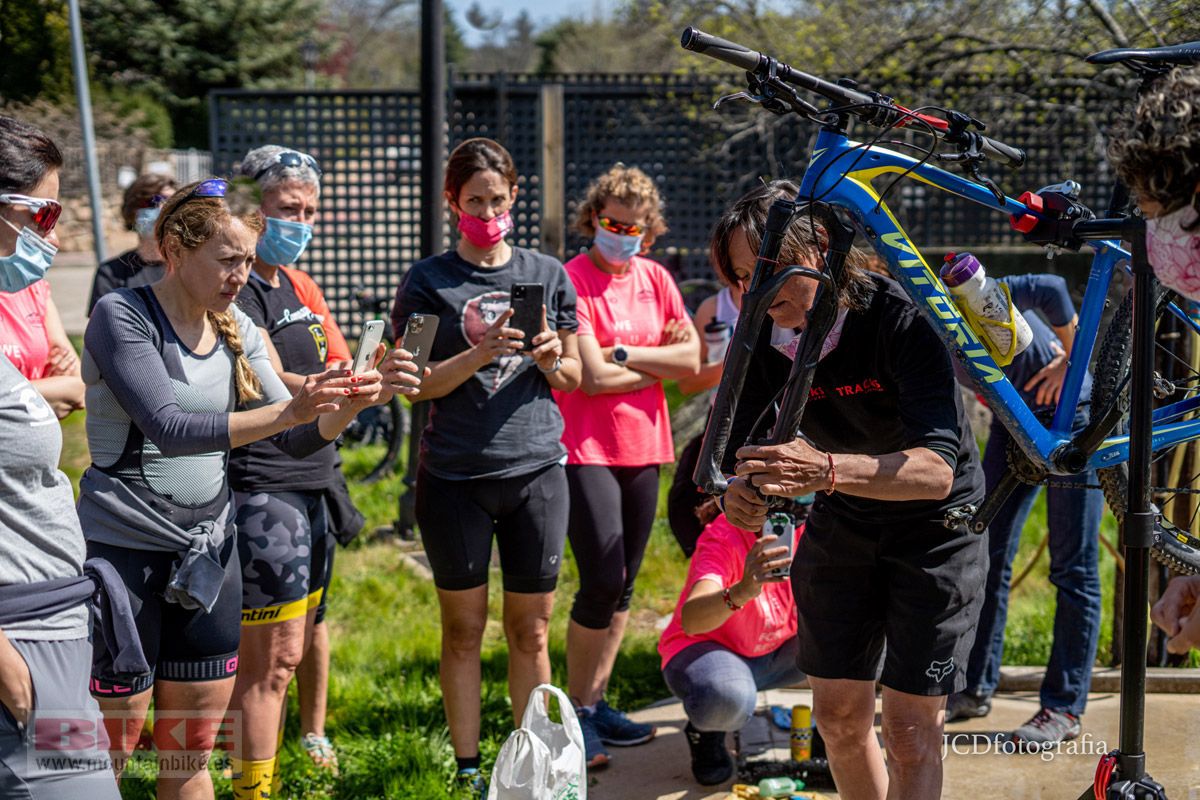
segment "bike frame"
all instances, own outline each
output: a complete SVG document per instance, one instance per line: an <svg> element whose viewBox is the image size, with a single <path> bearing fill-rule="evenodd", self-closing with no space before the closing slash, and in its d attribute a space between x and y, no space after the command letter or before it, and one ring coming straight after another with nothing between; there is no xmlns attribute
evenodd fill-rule
<svg viewBox="0 0 1200 800"><path fill-rule="evenodd" d="M1117 241L1089 241L1094 256L1080 312L1077 333L1060 399L1048 428L1038 420L957 309L935 269L931 268L872 184L879 176L907 174L908 178L1000 212L1019 215L1035 213L1022 202L1005 196L1002 202L985 186L904 154L851 141L843 131L828 126L820 130L798 194L798 201L819 200L846 210L940 337L965 367L985 401L1030 459L1051 473L1062 474L1066 471L1057 465L1056 456L1072 444L1072 426L1113 274L1119 265L1127 269L1130 255ZM1173 421L1200 407L1200 396L1187 398L1154 411L1153 450L1200 438L1200 420ZM1088 468L1110 467L1129 459L1129 436L1121 435L1107 437L1088 460ZM1200 334L1200 325L1175 308L1173 312Z"/></svg>

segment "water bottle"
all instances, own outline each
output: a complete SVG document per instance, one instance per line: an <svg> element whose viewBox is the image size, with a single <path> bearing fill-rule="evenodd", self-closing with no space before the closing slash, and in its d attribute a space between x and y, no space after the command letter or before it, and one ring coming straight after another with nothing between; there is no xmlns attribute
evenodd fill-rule
<svg viewBox="0 0 1200 800"><path fill-rule="evenodd" d="M707 351L707 363L711 364L723 361L732 335L732 328L728 323L714 319L705 325L703 333Z"/></svg>
<svg viewBox="0 0 1200 800"><path fill-rule="evenodd" d="M767 798L788 797L795 792L804 789L804 783L795 781L787 776L761 779L758 784L760 798Z"/></svg>
<svg viewBox="0 0 1200 800"><path fill-rule="evenodd" d="M998 364L1005 367L1018 354L1026 349L1032 341L1032 331L1019 310L1013 306L1007 293L997 281L987 277L985 270L977 258L969 253L947 254L940 272L942 280L977 334L984 338Z"/></svg>

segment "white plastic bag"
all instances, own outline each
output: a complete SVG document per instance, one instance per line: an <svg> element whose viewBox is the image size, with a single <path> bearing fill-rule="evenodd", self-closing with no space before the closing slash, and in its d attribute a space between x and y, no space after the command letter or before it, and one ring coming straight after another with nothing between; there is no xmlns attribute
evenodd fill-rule
<svg viewBox="0 0 1200 800"><path fill-rule="evenodd" d="M586 800L586 764L582 732L572 704L563 691L549 684L541 684L532 691L523 716L521 727L510 735L498 754L489 785L488 800ZM558 700L562 724L550 720L545 702L547 692Z"/></svg>

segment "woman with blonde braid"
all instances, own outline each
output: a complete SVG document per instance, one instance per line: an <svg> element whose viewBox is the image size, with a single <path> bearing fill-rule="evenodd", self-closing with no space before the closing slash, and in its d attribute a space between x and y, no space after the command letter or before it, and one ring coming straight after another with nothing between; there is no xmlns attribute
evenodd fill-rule
<svg viewBox="0 0 1200 800"><path fill-rule="evenodd" d="M93 463L81 481L79 512L90 554L109 559L125 581L134 608L138 632L151 672L133 682L116 674L105 646L97 641L91 688L105 714L118 776L136 742L154 692L159 798L213 798L213 790L206 764L225 716L237 670L241 606L241 573L232 527L233 511L226 470L229 450L270 436L285 451L300 458L329 444L360 409L380 396L381 374L331 370L307 377L293 397L277 377L257 328L233 303L249 276L262 223L257 209L226 204L227 182L214 178L184 187L164 205L155 230L168 269L162 280L151 287L119 289L99 300L85 334L84 371L89 409L87 428Z"/></svg>

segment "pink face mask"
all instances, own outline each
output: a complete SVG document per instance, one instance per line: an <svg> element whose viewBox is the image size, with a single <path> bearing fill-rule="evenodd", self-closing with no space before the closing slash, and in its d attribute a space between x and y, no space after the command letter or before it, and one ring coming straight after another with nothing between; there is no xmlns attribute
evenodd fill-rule
<svg viewBox="0 0 1200 800"><path fill-rule="evenodd" d="M1185 230L1184 226L1193 226L1199 214L1190 204L1173 212L1146 220L1146 241L1148 258L1158 280L1164 285L1189 299L1200 299L1200 228L1193 230Z"/></svg>
<svg viewBox="0 0 1200 800"><path fill-rule="evenodd" d="M495 246L510 232L515 228L510 213L507 211L487 221L464 213L459 213L458 230L467 240L477 247L486 249Z"/></svg>

